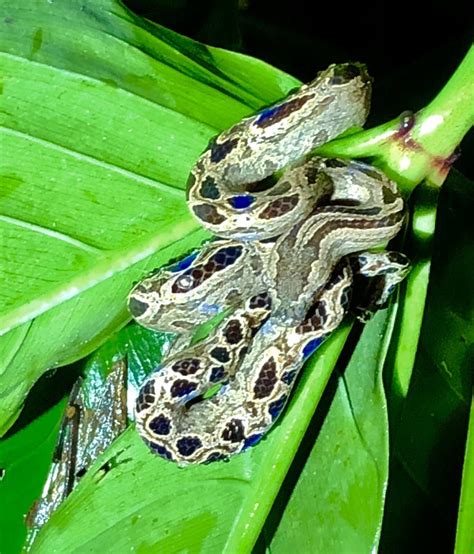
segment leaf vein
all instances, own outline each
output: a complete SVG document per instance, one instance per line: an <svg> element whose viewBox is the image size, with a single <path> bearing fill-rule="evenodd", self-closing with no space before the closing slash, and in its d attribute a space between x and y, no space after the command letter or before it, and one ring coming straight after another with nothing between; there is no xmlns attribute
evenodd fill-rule
<svg viewBox="0 0 474 554"><path fill-rule="evenodd" d="M102 250L91 245L81 240L51 229L47 227L29 222L28 221L0 214L0 221L26 229L33 232L41 234L66 243L74 247L93 254L98 254L102 253Z"/></svg>
<svg viewBox="0 0 474 554"><path fill-rule="evenodd" d="M2 130L7 134L20 137L45 147L53 149L71 157L121 175L134 180L144 185L160 190L166 190L167 195L173 193L178 196L182 196L183 192L182 190L169 184L155 181L140 174L123 168L96 158L92 156L60 145L48 140L42 139L20 131L13 129L9 127L3 126Z"/></svg>

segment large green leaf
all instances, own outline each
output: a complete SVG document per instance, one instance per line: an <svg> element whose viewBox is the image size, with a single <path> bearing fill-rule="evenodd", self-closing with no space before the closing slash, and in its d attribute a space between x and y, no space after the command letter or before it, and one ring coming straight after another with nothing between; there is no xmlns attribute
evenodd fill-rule
<svg viewBox="0 0 474 554"><path fill-rule="evenodd" d="M4 554L15 554L21 551L26 537L26 530L24 518L35 499L40 496L50 466L66 400L62 399L17 432L3 439L0 443L0 466L1 470L0 493L1 500L0 509L0 551ZM57 384L50 379L49 386Z"/></svg>
<svg viewBox="0 0 474 554"><path fill-rule="evenodd" d="M112 0L14 3L2 0L0 55L3 84L1 143L0 270L0 350L0 430L11 426L30 387L47 368L64 364L91 352L128 318L124 303L132 282L151 269L197 245L206 235L188 213L183 192L189 169L212 135L264 104L282 96L297 83L294 79L256 59L205 47L136 17Z"/></svg>
<svg viewBox="0 0 474 554"><path fill-rule="evenodd" d="M294 552L322 552L355 553L372 552L376 550L380 535L388 476L388 432L387 409L382 381L382 369L393 326L388 311L377 314L364 330L344 372L338 376L336 391L320 432L293 491L288 491L290 497L277 530L265 529L270 533L275 532L271 545L271 551L277 553Z"/></svg>
<svg viewBox="0 0 474 554"><path fill-rule="evenodd" d="M421 534L425 539L425 547L453 551L459 491L472 391L472 375L474 344L474 293L471 275L466 269L473 267L474 262L472 245L473 227L472 211L474 207L473 183L453 171L445 184L440 195L433 251L432 274L411 385L392 429L392 454L387 501L382 538L382 549L391 552L409 550Z"/></svg>

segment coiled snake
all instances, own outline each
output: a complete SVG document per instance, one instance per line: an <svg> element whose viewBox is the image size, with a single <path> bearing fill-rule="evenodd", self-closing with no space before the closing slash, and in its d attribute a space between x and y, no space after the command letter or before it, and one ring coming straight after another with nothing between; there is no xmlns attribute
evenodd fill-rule
<svg viewBox="0 0 474 554"><path fill-rule="evenodd" d="M188 184L188 205L195 216L219 238L171 266L165 267L144 279L130 293L129 308L136 321L147 327L181 334L164 361L142 386L136 404L136 425L141 436L154 452L179 464L203 463L224 459L257 443L282 412L296 377L305 360L340 323L348 309L354 280L365 280L365 305L354 306L362 317L384 304L393 288L407 273L407 259L397 252L365 252L392 239L402 227L404 204L395 184L373 167L353 161L331 160L307 156L311 150L353 126L362 126L368 113L371 81L360 64L333 65L282 101L242 121L216 137L194 165ZM190 344L195 327L224 309L227 315L202 342ZM215 385L223 385L215 395L206 397L206 393Z"/></svg>

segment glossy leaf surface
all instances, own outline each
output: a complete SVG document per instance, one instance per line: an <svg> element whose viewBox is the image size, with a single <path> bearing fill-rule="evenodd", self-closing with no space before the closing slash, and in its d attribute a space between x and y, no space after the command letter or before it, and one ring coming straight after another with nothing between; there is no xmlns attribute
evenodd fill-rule
<svg viewBox="0 0 474 554"><path fill-rule="evenodd" d="M133 282L147 271L199 244L206 235L189 213L183 191L192 164L212 136L260 106L281 97L298 82L261 61L206 47L137 18L113 0L2 4L0 56L3 79L0 238L2 244L0 264L0 348L4 354L0 362L0 429L6 430L14 420L30 387L47 368L68 363L89 353L128 319L125 300Z"/></svg>

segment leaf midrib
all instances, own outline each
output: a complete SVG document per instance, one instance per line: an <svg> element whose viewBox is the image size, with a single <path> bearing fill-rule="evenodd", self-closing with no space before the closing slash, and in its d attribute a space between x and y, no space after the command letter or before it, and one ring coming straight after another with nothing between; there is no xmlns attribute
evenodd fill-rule
<svg viewBox="0 0 474 554"><path fill-rule="evenodd" d="M132 248L125 253L121 250L113 251L98 259L97 263L92 268L88 267L86 271L67 281L66 286L62 284L29 302L13 309L8 313L0 317L0 337L20 325L37 317L64 302L71 299L98 284L129 268L155 253L160 249L168 248L179 243L185 236L203 229L190 216L176 225L176 221L170 222L171 227L177 230L175 234L179 237L174 239L173 232L163 232L158 236L153 236L138 247ZM170 239L162 242L165 236Z"/></svg>

